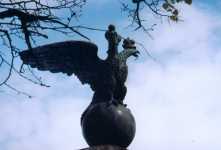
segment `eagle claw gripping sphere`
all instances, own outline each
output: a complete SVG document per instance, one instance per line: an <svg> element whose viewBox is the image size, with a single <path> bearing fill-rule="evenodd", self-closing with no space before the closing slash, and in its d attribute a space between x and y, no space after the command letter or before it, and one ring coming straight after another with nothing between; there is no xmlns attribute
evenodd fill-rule
<svg viewBox="0 0 221 150"><path fill-rule="evenodd" d="M87 143L91 146L104 145L116 145L122 147L127 147L132 141L135 135L135 122L134 118L129 109L125 107L126 106L120 104L106 103L100 103L91 106L87 109L83 116L81 124L82 124L82 129L84 138L85 138Z"/></svg>

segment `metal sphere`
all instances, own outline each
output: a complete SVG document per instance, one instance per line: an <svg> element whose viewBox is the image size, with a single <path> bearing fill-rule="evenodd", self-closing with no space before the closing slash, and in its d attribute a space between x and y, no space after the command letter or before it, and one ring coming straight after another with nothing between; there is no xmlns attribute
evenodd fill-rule
<svg viewBox="0 0 221 150"><path fill-rule="evenodd" d="M132 141L135 135L135 129L136 127L134 118L129 109L122 105L118 105L106 103L98 103L100 104L93 105L87 109L82 120L82 127L83 135L86 141L90 146L105 145L116 145L122 147L128 147Z"/></svg>

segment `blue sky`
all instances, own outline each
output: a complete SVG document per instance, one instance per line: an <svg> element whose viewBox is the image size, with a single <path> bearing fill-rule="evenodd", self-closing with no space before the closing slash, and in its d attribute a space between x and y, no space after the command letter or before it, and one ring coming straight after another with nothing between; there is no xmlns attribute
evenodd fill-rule
<svg viewBox="0 0 221 150"><path fill-rule="evenodd" d="M150 17L145 13L141 14L152 21L156 21L158 24L152 33L154 40L150 39L147 35L139 31L135 32L130 28L125 28L129 23L125 15L120 13L120 8L117 1L112 1L108 0L102 1L91 0L83 13L79 23L95 27L104 28L110 23L116 24L119 32L125 37L129 36L143 43L146 47L157 60L156 63L148 57L143 50L140 50L142 54L139 60L130 59L128 63L129 65L129 76L127 81L128 93L125 100L135 117L137 124L137 134L129 149L140 150L146 149L157 150L221 150L221 128L220 92L221 86L221 20L221 14L219 11L221 4L218 0L210 1L205 0L194 2L194 5L190 7L186 5L178 6L180 10L183 10L181 16L184 21L176 23L169 23L166 20L162 22ZM62 74L51 74L47 72L38 72L45 82L52 86L49 88L40 87L23 80L16 75L11 78L10 83L34 96L33 100L17 94L2 87L0 88L6 92L0 92L0 149L9 150L57 150L64 149L69 150L87 147L81 134L80 121L81 114L90 102L93 94L88 85L82 86L76 77L67 77ZM99 56L104 58L106 54L106 47L107 45L102 32L85 31L99 47ZM43 42L45 43L64 40L63 36L53 34L51 39ZM77 36L72 39L79 39Z"/></svg>

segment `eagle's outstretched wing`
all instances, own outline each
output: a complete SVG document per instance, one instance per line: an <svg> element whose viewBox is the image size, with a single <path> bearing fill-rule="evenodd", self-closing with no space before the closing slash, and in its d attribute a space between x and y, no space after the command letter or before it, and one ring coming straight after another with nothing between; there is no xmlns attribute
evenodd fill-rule
<svg viewBox="0 0 221 150"><path fill-rule="evenodd" d="M45 45L34 48L32 50L28 50L20 52L20 56L24 64L30 65L32 68L36 68L43 71L49 71L53 73L57 73L60 72L68 74L66 75L71 75L74 73L79 79L82 83L82 84L86 83L91 84L95 80L96 80L98 73L98 69L101 69L101 65L102 67L104 63L104 61L100 59L97 55L97 53L98 49L96 45L92 43L83 41L64 41L66 42L62 42Z"/></svg>

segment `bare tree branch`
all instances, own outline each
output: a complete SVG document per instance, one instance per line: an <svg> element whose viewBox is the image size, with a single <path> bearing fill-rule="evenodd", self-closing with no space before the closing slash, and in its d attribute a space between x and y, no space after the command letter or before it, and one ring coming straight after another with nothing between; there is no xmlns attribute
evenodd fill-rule
<svg viewBox="0 0 221 150"><path fill-rule="evenodd" d="M0 32L3 32L6 36L8 40L10 46L11 52L11 57L10 68L8 72L8 74L6 78L7 79L4 79L1 83L0 81L0 86L1 86L6 83L9 79L12 73L12 70L14 62L14 57L15 57L13 53L14 52L14 48L13 47L11 38L7 30L4 30L0 29ZM2 56L1 55L2 64L4 60Z"/></svg>
<svg viewBox="0 0 221 150"><path fill-rule="evenodd" d="M5 86L14 91L19 95L21 95L19 94L29 97L27 98L31 98L34 97L29 94L25 92L19 90L15 88L7 83L4 83Z"/></svg>
<svg viewBox="0 0 221 150"><path fill-rule="evenodd" d="M48 87L48 85L44 84L38 76L29 68L28 69L34 79L29 78L24 75L23 65L22 64L19 72L14 65L17 55L23 48L19 47L16 43L16 41L19 41L26 45L28 49L32 49L33 44L37 44L36 41L37 38L49 38L46 32L51 31L55 32L59 32L66 35L72 35L76 34L88 40L90 40L89 38L78 31L79 28L73 26L71 22L76 17L80 16L82 6L84 6L87 0L46 0L42 1L38 0L23 0L19 1L15 0L11 0L9 1L0 1L0 42L1 46L0 53L0 69L6 69L9 68L7 73L2 81L0 81L0 86L4 85L9 88L15 91L24 95L28 96L27 94L23 93L15 88L14 85L9 85L8 81L13 74L14 73L18 74L22 78L36 84L43 86ZM62 18L58 15L61 11L66 13L66 18ZM7 68L4 67L6 63ZM5 53L7 55L2 55Z"/></svg>

